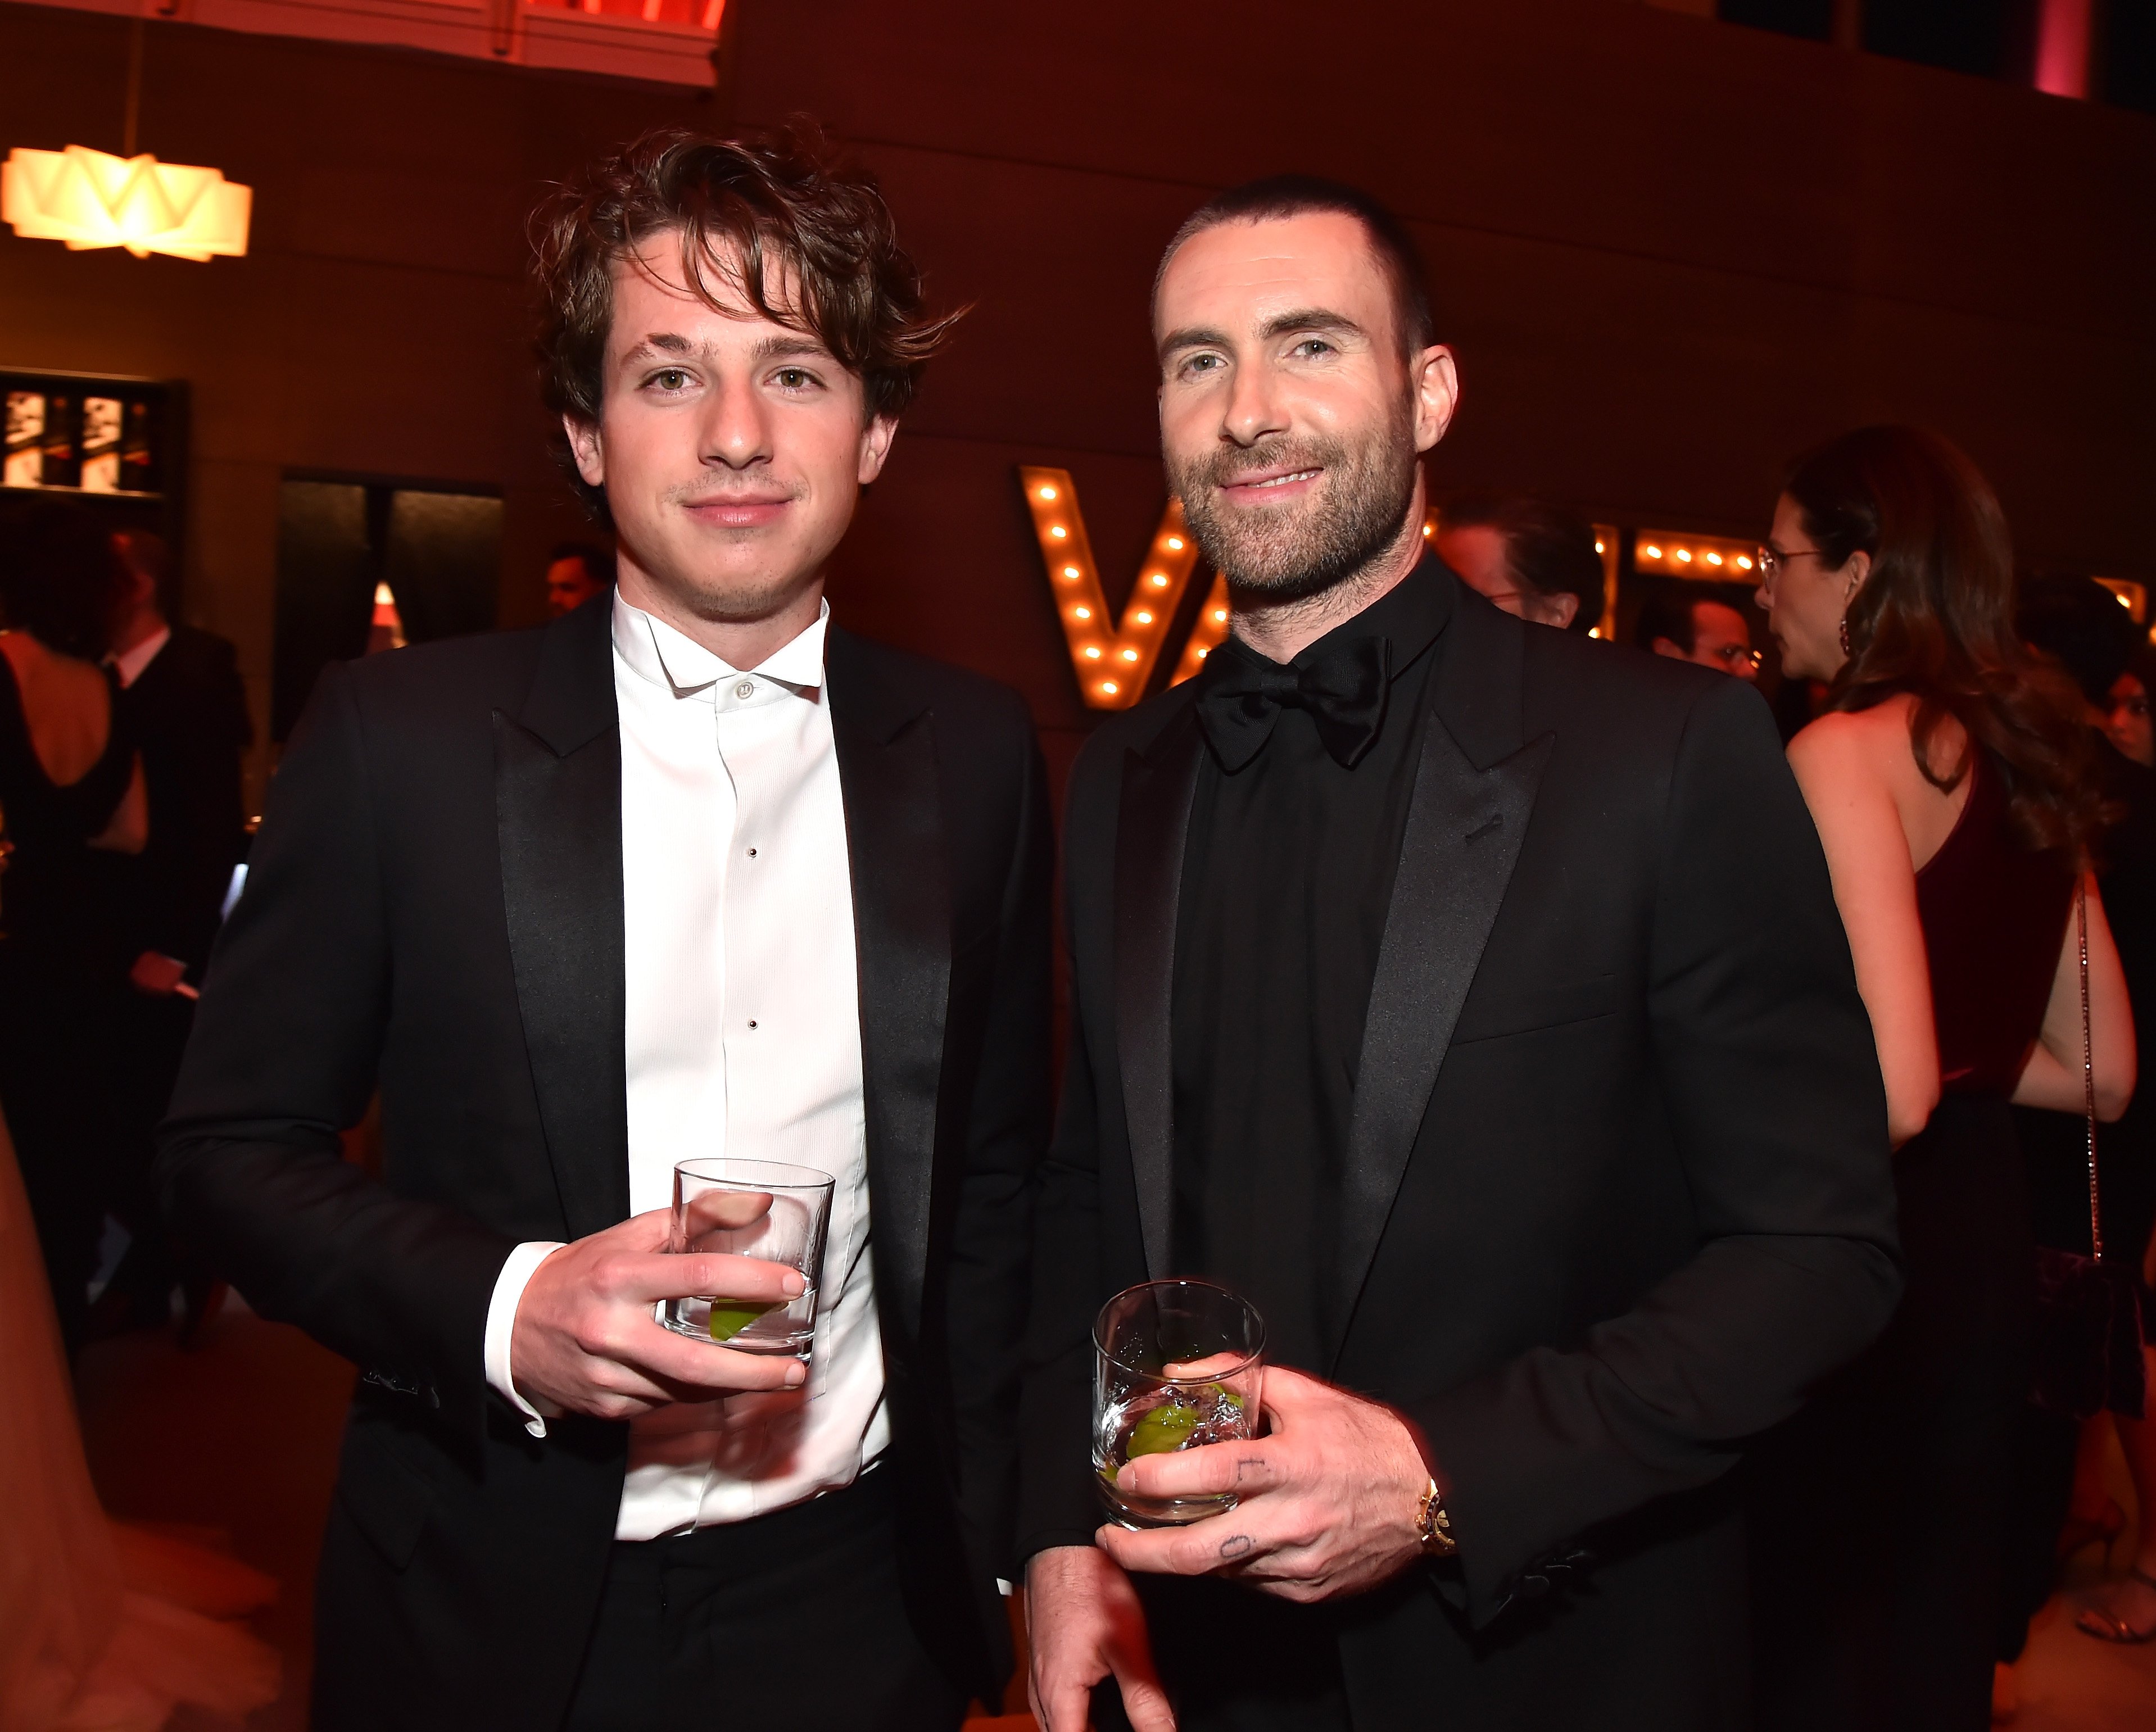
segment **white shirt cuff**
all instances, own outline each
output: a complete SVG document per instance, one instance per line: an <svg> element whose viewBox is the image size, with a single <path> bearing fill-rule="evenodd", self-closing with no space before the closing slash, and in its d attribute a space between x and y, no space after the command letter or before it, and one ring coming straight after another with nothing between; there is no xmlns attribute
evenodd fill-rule
<svg viewBox="0 0 2156 1732"><path fill-rule="evenodd" d="M526 1430L536 1438L547 1436L546 1418L516 1390L512 1376L511 1354L515 1318L524 1289L541 1263L562 1246L561 1242L528 1242L516 1245L501 1268L494 1287L486 1320L484 1343L484 1368L487 1382L526 1417Z"/></svg>

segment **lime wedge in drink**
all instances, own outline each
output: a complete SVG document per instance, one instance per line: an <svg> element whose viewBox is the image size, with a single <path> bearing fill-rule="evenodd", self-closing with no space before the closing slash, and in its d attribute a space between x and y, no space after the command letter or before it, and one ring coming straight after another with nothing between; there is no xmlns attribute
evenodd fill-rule
<svg viewBox="0 0 2156 1732"><path fill-rule="evenodd" d="M729 1340L757 1319L774 1309L778 1309L783 1301L762 1302L729 1300L712 1303L709 1315L709 1334L713 1341L724 1342Z"/></svg>
<svg viewBox="0 0 2156 1732"><path fill-rule="evenodd" d="M1185 1446L1204 1417L1199 1409L1178 1401L1170 1401L1149 1411L1132 1427L1124 1449L1127 1461L1150 1454L1178 1450Z"/></svg>

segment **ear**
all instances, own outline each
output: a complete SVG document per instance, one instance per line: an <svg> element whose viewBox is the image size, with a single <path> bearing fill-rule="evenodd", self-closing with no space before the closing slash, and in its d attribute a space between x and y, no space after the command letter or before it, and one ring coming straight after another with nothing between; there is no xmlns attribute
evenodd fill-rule
<svg viewBox="0 0 2156 1732"><path fill-rule="evenodd" d="M1545 596L1541 605L1548 623L1561 630L1569 628L1578 613L1580 603L1578 597L1568 592Z"/></svg>
<svg viewBox="0 0 2156 1732"><path fill-rule="evenodd" d="M1656 637L1652 640L1651 648L1652 653L1658 656L1678 659L1690 659L1689 654L1672 639L1664 637Z"/></svg>
<svg viewBox="0 0 2156 1732"><path fill-rule="evenodd" d="M864 487L876 480L886 461L897 428L896 419L885 415L870 418L861 434L856 481Z"/></svg>
<svg viewBox="0 0 2156 1732"><path fill-rule="evenodd" d="M1429 451L1442 439L1456 410L1460 392L1455 359L1448 346L1433 344L1410 359L1408 372L1414 405L1416 450Z"/></svg>
<svg viewBox="0 0 2156 1732"><path fill-rule="evenodd" d="M1857 595L1868 578L1871 566L1871 555L1861 550L1852 554L1845 567L1849 576L1845 597L1845 606Z"/></svg>
<svg viewBox="0 0 2156 1732"><path fill-rule="evenodd" d="M562 418L565 432L579 476L588 485L599 489L604 485L604 471L603 443L598 425L565 413Z"/></svg>

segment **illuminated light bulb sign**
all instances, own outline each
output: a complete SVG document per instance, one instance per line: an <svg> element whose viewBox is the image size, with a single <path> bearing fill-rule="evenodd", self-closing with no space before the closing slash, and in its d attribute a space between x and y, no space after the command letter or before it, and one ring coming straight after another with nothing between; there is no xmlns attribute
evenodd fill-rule
<svg viewBox="0 0 2156 1732"><path fill-rule="evenodd" d="M0 169L0 218L22 238L59 239L73 251L121 246L138 259L156 253L201 262L216 256L244 256L252 203L250 187L228 181L215 168L162 163L147 154L123 158L74 145L57 152L14 147Z"/></svg>
<svg viewBox="0 0 2156 1732"><path fill-rule="evenodd" d="M1634 562L1635 570L1708 582L1753 584L1758 581L1753 543L1679 531L1642 530L1636 536Z"/></svg>
<svg viewBox="0 0 2156 1732"><path fill-rule="evenodd" d="M1119 622L1111 618L1072 479L1063 469L1020 465L1018 471L1084 703L1092 709L1114 710L1130 707L1142 697L1163 648L1199 556L1186 528L1178 501L1170 499ZM1225 579L1217 576L1196 626L1188 639L1171 684L1180 683L1199 670L1207 654L1225 634L1229 609Z"/></svg>

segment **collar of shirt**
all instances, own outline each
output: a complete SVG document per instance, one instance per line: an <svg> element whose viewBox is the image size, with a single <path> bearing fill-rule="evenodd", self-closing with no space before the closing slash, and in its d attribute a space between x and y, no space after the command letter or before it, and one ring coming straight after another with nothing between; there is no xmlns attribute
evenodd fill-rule
<svg viewBox="0 0 2156 1732"><path fill-rule="evenodd" d="M1456 582L1432 553L1425 552L1404 577L1385 593L1306 648L1286 665L1301 669L1353 640L1383 637L1390 642L1389 679L1396 682L1435 642L1448 626L1455 607ZM1223 651L1260 666L1279 666L1239 638L1231 637L1220 646ZM1214 679L1226 678L1227 658L1217 653L1208 658L1201 680L1217 666L1222 670Z"/></svg>
<svg viewBox="0 0 2156 1732"><path fill-rule="evenodd" d="M126 688L132 685L170 641L172 634L171 627L167 625L126 651L107 658L116 671L121 687Z"/></svg>
<svg viewBox="0 0 2156 1732"><path fill-rule="evenodd" d="M625 602L617 588L613 597L613 641L617 653L632 674L680 699L711 703L721 711L751 708L816 693L824 684L824 652L829 610L828 599L820 603L819 616L812 624L752 669L737 669L662 620Z"/></svg>
<svg viewBox="0 0 2156 1732"><path fill-rule="evenodd" d="M1390 677L1396 681L1435 642L1450 623L1455 599L1453 587L1435 556L1427 551L1400 582L1363 609L1307 647L1291 664L1299 668L1326 655L1337 646L1355 638L1382 637L1390 640Z"/></svg>

